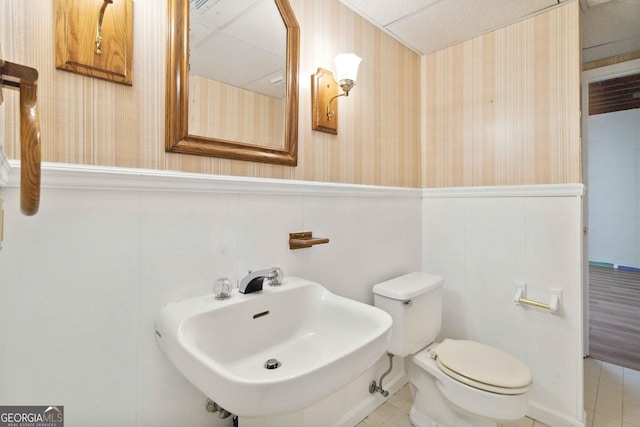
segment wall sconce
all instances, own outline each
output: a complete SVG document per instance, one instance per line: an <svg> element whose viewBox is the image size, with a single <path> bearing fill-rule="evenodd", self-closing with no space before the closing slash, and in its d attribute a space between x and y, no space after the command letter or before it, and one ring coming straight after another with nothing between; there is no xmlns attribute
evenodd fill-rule
<svg viewBox="0 0 640 427"><path fill-rule="evenodd" d="M318 68L317 72L311 76L312 98L312 129L333 134L337 134L338 120L338 105L337 98L341 96L348 96L355 83L358 69L361 59L353 53L347 54L338 54L334 60L335 66L335 79L332 72L322 68ZM338 94L338 86L342 87L343 93Z"/></svg>

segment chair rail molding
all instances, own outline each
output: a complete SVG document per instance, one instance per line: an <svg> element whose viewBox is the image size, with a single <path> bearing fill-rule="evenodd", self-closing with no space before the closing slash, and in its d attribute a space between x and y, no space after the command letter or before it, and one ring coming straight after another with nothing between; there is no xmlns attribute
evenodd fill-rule
<svg viewBox="0 0 640 427"><path fill-rule="evenodd" d="M355 197L404 198L421 199L421 188L379 186L280 179L245 177L191 173L150 169L143 169L95 166L44 162L42 166L42 188L64 188L102 190L172 191L212 193L278 194L285 195L308 195ZM9 160L10 171L7 187L19 187L20 162L16 160Z"/></svg>
<svg viewBox="0 0 640 427"><path fill-rule="evenodd" d="M584 193L584 185L579 183L573 184L545 184L523 185L501 186L454 187L432 188L426 188L422 190L422 198L472 198L495 197L581 197Z"/></svg>

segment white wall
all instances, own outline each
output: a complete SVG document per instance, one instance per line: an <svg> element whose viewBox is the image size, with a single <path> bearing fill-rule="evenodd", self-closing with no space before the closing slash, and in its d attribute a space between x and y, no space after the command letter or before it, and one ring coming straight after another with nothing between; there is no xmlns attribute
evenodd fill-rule
<svg viewBox="0 0 640 427"><path fill-rule="evenodd" d="M204 410L205 397L185 380L158 349L154 341L153 322L160 307L173 300L209 293L215 278L226 275L235 283L247 270L279 265L287 275L296 275L320 282L333 292L366 303L372 303L372 284L420 268L421 211L420 190L233 178L48 164L43 167L41 208L36 216L26 217L19 214L19 169L11 169L8 187L0 188L0 195L5 201L5 239L0 261L0 405L50 404L65 405L66 426L230 426L230 419L223 421ZM321 403L313 418L324 427L348 416L348 412L371 399L366 386L388 367L385 356L366 376L358 380L359 387L347 386L343 394ZM332 242L309 249L289 251L288 232L310 230Z"/></svg>
<svg viewBox="0 0 640 427"><path fill-rule="evenodd" d="M456 188L423 190L423 270L444 276L444 305L442 337L477 340L507 351L524 361L532 370L534 385L531 392L529 415L554 427L581 425L583 412L582 329L582 243L581 204L582 184L529 186ZM540 309L516 305L513 301L516 285L519 281L527 283L527 298L549 303L551 287L561 289L563 293L562 313L555 315Z"/></svg>
<svg viewBox="0 0 640 427"><path fill-rule="evenodd" d="M592 261L604 262L640 268L640 212L638 204L640 203L640 176L638 172L640 161L640 108L624 111L588 116L588 141L589 159L588 172L589 194L589 258Z"/></svg>

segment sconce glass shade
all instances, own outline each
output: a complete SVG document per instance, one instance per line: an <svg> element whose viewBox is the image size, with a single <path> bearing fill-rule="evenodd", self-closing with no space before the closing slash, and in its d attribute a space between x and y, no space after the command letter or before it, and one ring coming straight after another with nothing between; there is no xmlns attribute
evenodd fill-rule
<svg viewBox="0 0 640 427"><path fill-rule="evenodd" d="M352 85L356 80L359 65L362 59L356 55L352 53L345 54L340 54L336 56L334 60L335 68L335 78L342 86L342 82L346 80L350 80Z"/></svg>

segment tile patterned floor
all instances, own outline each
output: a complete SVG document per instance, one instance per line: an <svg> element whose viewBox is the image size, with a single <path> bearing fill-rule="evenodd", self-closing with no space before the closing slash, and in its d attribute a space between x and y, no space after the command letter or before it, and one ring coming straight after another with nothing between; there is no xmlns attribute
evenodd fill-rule
<svg viewBox="0 0 640 427"><path fill-rule="evenodd" d="M640 427L640 371L620 367L609 363L587 358L584 362L584 394L585 402L584 406L587 413L587 427ZM355 427L412 427L408 414L412 404L410 392L408 385L400 390L360 423ZM515 422L503 424L499 427L549 427L531 418L526 417Z"/></svg>
<svg viewBox="0 0 640 427"><path fill-rule="evenodd" d="M587 414L587 427L640 427L640 371L622 367L588 358L585 361L585 374L584 378L585 386L585 410Z"/></svg>
<svg viewBox="0 0 640 427"><path fill-rule="evenodd" d="M412 427L409 417L409 412L412 405L412 398L410 392L409 385L406 385L392 396L374 412L367 417L355 427Z"/></svg>

